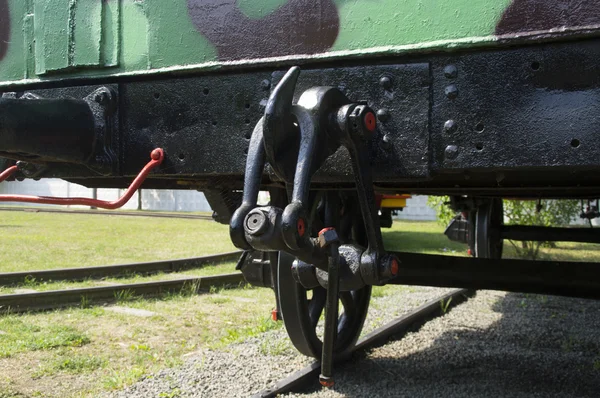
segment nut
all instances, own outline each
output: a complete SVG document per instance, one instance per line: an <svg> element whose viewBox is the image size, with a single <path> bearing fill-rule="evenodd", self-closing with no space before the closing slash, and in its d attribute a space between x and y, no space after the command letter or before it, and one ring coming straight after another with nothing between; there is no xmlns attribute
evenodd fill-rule
<svg viewBox="0 0 600 398"><path fill-rule="evenodd" d="M333 228L326 228L322 230L321 230L318 235L318 241L319 247L324 248L325 248L331 244L337 242L339 242L339 238L337 233L335 229Z"/></svg>

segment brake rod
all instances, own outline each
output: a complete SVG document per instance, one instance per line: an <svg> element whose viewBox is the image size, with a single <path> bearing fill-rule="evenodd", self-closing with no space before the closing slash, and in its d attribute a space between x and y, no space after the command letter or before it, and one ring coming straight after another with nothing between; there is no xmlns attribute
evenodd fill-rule
<svg viewBox="0 0 600 398"><path fill-rule="evenodd" d="M89 198L77 197L70 198L26 195L0 195L0 202L20 202L40 204L61 205L82 205L112 210L117 209L125 205L131 198L145 180L151 171L160 165L164 159L164 151L160 148L156 148L151 153L151 159L144 167L121 197L115 201L107 201ZM12 175L18 170L18 166L12 166L0 174L0 183Z"/></svg>

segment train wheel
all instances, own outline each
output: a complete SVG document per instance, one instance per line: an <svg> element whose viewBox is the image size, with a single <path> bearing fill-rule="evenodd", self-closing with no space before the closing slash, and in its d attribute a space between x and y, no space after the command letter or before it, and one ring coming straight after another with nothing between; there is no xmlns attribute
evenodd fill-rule
<svg viewBox="0 0 600 398"><path fill-rule="evenodd" d="M295 257L280 251L279 258L278 277L279 307L287 332L293 344L299 352L310 357L320 358L322 349L322 341L318 334L319 326L319 320L324 310L327 290L321 287L308 290L294 280L291 269ZM339 296L341 305L334 352L341 353L352 347L358 338L368 311L371 292L371 286L366 286L360 289L353 291L340 292Z"/></svg>
<svg viewBox="0 0 600 398"><path fill-rule="evenodd" d="M325 288L319 287L308 290L294 280L291 267L295 257L280 251L278 266L278 293L279 309L289 336L296 349L305 355L317 358L321 358L322 348L322 341L319 335L323 329L319 322L325 307L327 292ZM340 291L339 296L340 303L334 353L340 353L344 352L353 346L360 335L368 310L371 293L371 286L367 286L351 291ZM325 206L318 206L319 200L314 200L315 208L313 219L313 225L317 230L325 226L324 219L337 220L331 225L335 225L340 239L343 243L356 242L366 247L367 239L356 197L344 197L343 203L333 207L336 212L342 213L340 217L326 216Z"/></svg>
<svg viewBox="0 0 600 398"><path fill-rule="evenodd" d="M501 234L501 230L503 223L503 206L501 198L493 198L480 206L476 211L475 228L475 257L498 259L502 258L503 242Z"/></svg>

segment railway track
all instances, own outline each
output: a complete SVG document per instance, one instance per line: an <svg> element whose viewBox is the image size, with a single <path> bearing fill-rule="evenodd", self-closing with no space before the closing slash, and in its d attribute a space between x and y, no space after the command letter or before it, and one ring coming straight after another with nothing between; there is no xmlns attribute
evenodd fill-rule
<svg viewBox="0 0 600 398"><path fill-rule="evenodd" d="M196 293L200 291L208 290L212 287L221 287L231 285L236 285L244 281L243 275L238 272L228 274L200 277L183 278L171 280L94 287L14 294L0 295L0 313L17 313L47 310L73 306L85 306L91 304L107 303L114 302L127 297L154 297L169 293L177 293L183 291L190 293Z"/></svg>
<svg viewBox="0 0 600 398"><path fill-rule="evenodd" d="M219 254L199 257L160 261L103 266L70 268L47 270L0 273L0 287L13 286L27 282L58 281L77 281L89 279L100 279L111 277L127 276L132 274L147 275L162 272L176 272L200 267L209 264L237 260L243 252L236 251Z"/></svg>
<svg viewBox="0 0 600 398"><path fill-rule="evenodd" d="M424 304L410 312L378 328L359 340L355 346L347 353L337 358L336 363L339 364L350 360L355 354L383 344L392 337L398 340L410 332L417 329L430 320L442 315L474 294L474 290L457 289ZM280 394L293 392L317 384L320 371L320 363L316 361L284 378L276 383L273 387L259 392L252 397L256 398L274 397Z"/></svg>
<svg viewBox="0 0 600 398"><path fill-rule="evenodd" d="M77 214L92 215L104 215L123 216L144 217L167 218L193 219L206 220L213 220L210 215L179 214L171 213L145 212L143 211L112 211L94 210L60 209L28 207L29 208L17 207L0 207L0 211L24 212L43 213Z"/></svg>
<svg viewBox="0 0 600 398"><path fill-rule="evenodd" d="M184 290L190 293L194 293L214 287L219 287L238 284L244 281L243 275L238 272L212 276L182 278L170 280L112 285L60 290L0 295L0 313L15 313L53 309L77 305L117 301L126 297L133 297L137 296L152 297ZM230 252L194 258L94 267L85 267L0 274L0 286L12 286L21 284L25 282L99 280L104 278L135 275L147 275L160 272L176 272L200 267L209 264L235 260L240 256L242 252Z"/></svg>

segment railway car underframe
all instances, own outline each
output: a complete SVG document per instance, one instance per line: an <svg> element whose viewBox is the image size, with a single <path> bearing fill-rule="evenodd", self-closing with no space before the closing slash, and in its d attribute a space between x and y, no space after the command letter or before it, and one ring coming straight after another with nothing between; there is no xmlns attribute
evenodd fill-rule
<svg viewBox="0 0 600 398"><path fill-rule="evenodd" d="M281 64L275 69L251 69L202 75L57 81L5 90L0 101L0 153L7 167L19 160L17 178L61 178L90 187L126 187L155 148L163 148L165 158L144 183L143 188L194 189L204 191L220 222L229 224L234 245L246 251L239 265L250 283L274 288L278 307L292 341L301 353L322 358L322 384L330 384L332 360L355 344L366 316L372 285L401 284L494 289L595 298L600 297L600 283L596 263L509 260L501 258L503 239L576 241L600 243L600 231L503 225L501 198L596 198L600 196L600 39L406 57L347 60L342 64L308 63L297 66ZM374 194L440 194L452 196L456 209L469 214L468 239L476 258L386 252L383 244ZM269 190L272 202L266 207L256 204L259 190ZM318 321L325 310L323 339L317 333Z"/></svg>

